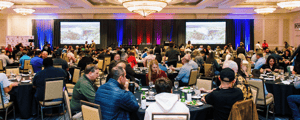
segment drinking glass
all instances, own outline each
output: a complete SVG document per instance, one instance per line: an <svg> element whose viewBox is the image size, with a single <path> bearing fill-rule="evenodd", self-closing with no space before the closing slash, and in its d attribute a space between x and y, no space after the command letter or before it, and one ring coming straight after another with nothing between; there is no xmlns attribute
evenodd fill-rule
<svg viewBox="0 0 300 120"><path fill-rule="evenodd" d="M28 72L30 76L32 72L32 71L30 68Z"/></svg>
<svg viewBox="0 0 300 120"><path fill-rule="evenodd" d="M282 69L280 69L280 74L283 75L284 75L284 70Z"/></svg>
<svg viewBox="0 0 300 120"><path fill-rule="evenodd" d="M153 82L154 81L149 81L149 86L150 90L152 90Z"/></svg>
<svg viewBox="0 0 300 120"><path fill-rule="evenodd" d="M16 77L18 82L20 82L20 81L22 77L21 75L17 75Z"/></svg>
<svg viewBox="0 0 300 120"><path fill-rule="evenodd" d="M263 73L266 74L266 70L264 69Z"/></svg>
<svg viewBox="0 0 300 120"><path fill-rule="evenodd" d="M178 91L179 82L178 81L174 81L174 85L175 89L174 91Z"/></svg>

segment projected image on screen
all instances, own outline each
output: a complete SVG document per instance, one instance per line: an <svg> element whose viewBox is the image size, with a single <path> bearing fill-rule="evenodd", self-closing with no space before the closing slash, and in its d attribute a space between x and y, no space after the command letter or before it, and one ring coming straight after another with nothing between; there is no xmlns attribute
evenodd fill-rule
<svg viewBox="0 0 300 120"><path fill-rule="evenodd" d="M225 44L226 32L226 22L186 22L186 42L191 41L192 44Z"/></svg>
<svg viewBox="0 0 300 120"><path fill-rule="evenodd" d="M61 36L60 43L63 44L85 44L85 41L88 41L88 44L91 44L93 39L96 44L100 44L100 22L62 22L60 23L61 27Z"/></svg>

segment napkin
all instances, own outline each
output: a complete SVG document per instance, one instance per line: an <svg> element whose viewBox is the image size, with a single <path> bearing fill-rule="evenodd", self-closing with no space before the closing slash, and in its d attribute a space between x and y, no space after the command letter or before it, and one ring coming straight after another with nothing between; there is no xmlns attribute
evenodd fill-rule
<svg viewBox="0 0 300 120"><path fill-rule="evenodd" d="M288 85L291 83L288 81L282 81L283 84Z"/></svg>

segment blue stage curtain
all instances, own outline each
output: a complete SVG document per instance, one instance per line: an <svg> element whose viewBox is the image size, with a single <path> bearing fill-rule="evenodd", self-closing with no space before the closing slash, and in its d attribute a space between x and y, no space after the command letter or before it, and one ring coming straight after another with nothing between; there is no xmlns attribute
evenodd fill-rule
<svg viewBox="0 0 300 120"><path fill-rule="evenodd" d="M51 49L53 50L53 27L54 21L52 20L41 19L39 20L34 20L35 27L36 31L35 40L38 40L34 43L37 43L36 47L37 45L41 51L46 41L48 43L51 45Z"/></svg>
<svg viewBox="0 0 300 120"><path fill-rule="evenodd" d="M121 20L116 20L116 30L117 34L116 32L117 37L118 47L123 44L123 36L124 32L123 34L124 30L123 32L124 26L124 20L120 19Z"/></svg>
<svg viewBox="0 0 300 120"><path fill-rule="evenodd" d="M240 42L244 42L246 51L249 51L250 49L251 32L251 21L254 21L250 19L235 19L234 22L235 39L235 46L236 48L240 46Z"/></svg>

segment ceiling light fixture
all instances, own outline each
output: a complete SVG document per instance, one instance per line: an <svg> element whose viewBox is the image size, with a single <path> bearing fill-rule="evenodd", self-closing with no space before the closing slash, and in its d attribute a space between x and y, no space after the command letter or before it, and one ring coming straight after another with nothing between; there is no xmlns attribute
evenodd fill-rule
<svg viewBox="0 0 300 120"><path fill-rule="evenodd" d="M267 7L265 8L258 8L254 10L256 13L266 15L270 13L272 13L277 9L275 8Z"/></svg>
<svg viewBox="0 0 300 120"><path fill-rule="evenodd" d="M300 1L287 1L285 2L281 2L277 3L278 6L285 9L291 10L297 7L300 7Z"/></svg>
<svg viewBox="0 0 300 120"><path fill-rule="evenodd" d="M35 10L30 8L14 8L16 9L12 9L17 13L24 15L33 14L31 13L35 12Z"/></svg>
<svg viewBox="0 0 300 120"><path fill-rule="evenodd" d="M116 4L121 4L131 12L134 12L139 14L145 17L153 13L159 12L168 5L174 4L184 1L182 0L107 0L108 2Z"/></svg>
<svg viewBox="0 0 300 120"><path fill-rule="evenodd" d="M14 5L14 3L6 1L0 1L0 10L2 10L6 8L9 8Z"/></svg>

